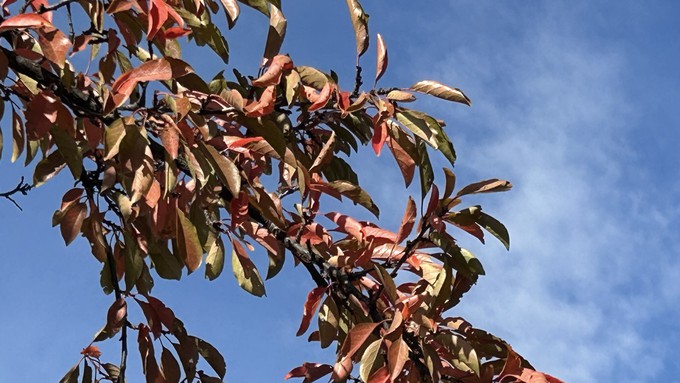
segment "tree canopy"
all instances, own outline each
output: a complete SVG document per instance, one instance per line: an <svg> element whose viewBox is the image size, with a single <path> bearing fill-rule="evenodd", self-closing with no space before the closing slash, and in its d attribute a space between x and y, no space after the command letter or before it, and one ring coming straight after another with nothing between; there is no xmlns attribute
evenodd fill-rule
<svg viewBox="0 0 680 383"><path fill-rule="evenodd" d="M33 166L33 179L0 194L12 202L61 173L75 181L74 187L64 191L53 217L66 246L77 240L88 242L94 259L101 264L101 288L112 300L104 325L63 378L62 382L137 381L125 374L133 348L147 382L219 382L226 378L226 362L215 346L191 334L180 319L182 307L168 308L152 289L159 279L180 280L185 274L203 273L207 279L235 278L242 289L258 298L266 295L266 280L277 277L286 261L305 269L316 286L307 295L297 335L336 351L336 360L314 361L291 367L286 379L377 382L560 382L555 378L537 371L504 340L478 328L456 314L455 306L485 272L480 259L457 243L456 235L470 235L483 243L489 235L509 249L509 233L503 224L474 204L476 194L508 191L513 186L507 180L489 179L459 187L452 169L457 157L443 121L410 106L419 97L434 97L469 107L472 101L461 90L433 80L420 80L407 87L377 87L388 66L388 48L382 36L369 34L368 15L357 0L346 0L356 43L356 70L352 88L343 90L337 74L305 65L280 50L288 27L280 0L149 0L64 0L51 4L45 0L4 1L0 27L0 110L12 124L4 142L12 145L11 161ZM398 230L392 231L359 217L356 206L377 218L390 201L375 201L360 184L355 170L357 154L364 151L393 157L407 189L415 180L418 194L408 198ZM236 26L241 11L260 12L270 19L261 67L206 74L197 72L183 50L195 45L227 64L230 54L224 31ZM368 77L361 60L371 41L376 50L375 71ZM120 358L102 354L97 343L120 340ZM430 156L443 156L450 166L441 170L433 168ZM258 270L253 257L267 257L268 270Z"/></svg>

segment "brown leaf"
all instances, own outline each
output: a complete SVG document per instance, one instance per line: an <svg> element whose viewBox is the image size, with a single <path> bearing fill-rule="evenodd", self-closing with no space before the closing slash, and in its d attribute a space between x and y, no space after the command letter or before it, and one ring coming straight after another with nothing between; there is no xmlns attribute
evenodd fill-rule
<svg viewBox="0 0 680 383"><path fill-rule="evenodd" d="M161 366L163 375L165 379L166 383L179 383L181 376L180 368L177 361L171 352L166 348L164 346L161 355Z"/></svg>
<svg viewBox="0 0 680 383"><path fill-rule="evenodd" d="M37 14L33 13L27 13L10 17L3 21L0 25L0 32L4 32L8 30L24 28L29 28L50 27L53 25L50 22L41 16Z"/></svg>
<svg viewBox="0 0 680 383"><path fill-rule="evenodd" d="M347 6L348 6L352 23L355 34L357 57L357 62L359 57L365 53L369 45L368 20L368 16L364 11L358 0L346 0Z"/></svg>
<svg viewBox="0 0 680 383"><path fill-rule="evenodd" d="M80 233L83 222L87 214L87 205L81 202L79 202L72 205L62 216L60 222L60 231L66 245L69 245L77 236Z"/></svg>
<svg viewBox="0 0 680 383"><path fill-rule="evenodd" d="M417 209L415 201L409 196L406 209L403 217L397 234L396 243L400 243L407 238L410 234L413 228L415 221Z"/></svg>
<svg viewBox="0 0 680 383"><path fill-rule="evenodd" d="M403 177L405 181L406 187L408 187L412 181L415 173L416 163L412 157L403 149L395 139L388 137L386 142L392 153L398 165Z"/></svg>
<svg viewBox="0 0 680 383"><path fill-rule="evenodd" d="M284 379L289 379L295 377L304 377L306 382L313 382L326 375L333 371L333 366L326 364L312 363L306 362L301 366L297 367L293 369L285 375Z"/></svg>
<svg viewBox="0 0 680 383"><path fill-rule="evenodd" d="M381 35L378 32L377 37L377 62L376 71L375 84L380 79L385 72L387 68L388 64L388 55L387 48Z"/></svg>
<svg viewBox="0 0 680 383"><path fill-rule="evenodd" d="M326 287L315 287L308 295L305 304L304 304L302 321L296 334L296 336L300 336L306 332L311 322L313 316L326 290Z"/></svg>
<svg viewBox="0 0 680 383"><path fill-rule="evenodd" d="M471 106L471 100L459 89L450 87L435 81L425 80L416 83L409 88L412 90L427 94L450 101L462 103Z"/></svg>
<svg viewBox="0 0 680 383"><path fill-rule="evenodd" d="M221 0L226 13L228 25L229 29L232 29L236 22L240 14L240 8L236 0Z"/></svg>
<svg viewBox="0 0 680 383"><path fill-rule="evenodd" d="M252 294L259 297L265 295L265 288L260 275L257 269L245 250L239 242L235 240L232 240L232 266L234 274L240 287Z"/></svg>
<svg viewBox="0 0 680 383"><path fill-rule="evenodd" d="M23 125L19 116L13 108L12 112L12 126L13 148L11 162L15 162L20 156L24 149L25 143L25 133Z"/></svg>
<svg viewBox="0 0 680 383"><path fill-rule="evenodd" d="M512 188L512 184L509 181L496 179L491 179L482 181L468 185L463 188L459 190L454 199L470 194L484 193L501 192L509 190Z"/></svg>
<svg viewBox="0 0 680 383"><path fill-rule="evenodd" d="M199 141L199 146L206 155L207 160L210 162L214 169L218 179L225 185L226 185L233 196L237 196L239 194L241 186L241 178L239 170L232 160L223 155L213 146Z"/></svg>
<svg viewBox="0 0 680 383"><path fill-rule="evenodd" d="M408 359L409 361L409 348L405 341L401 337L392 343L388 349L387 358L389 363L390 369L390 378L394 381L397 377L402 371L405 364Z"/></svg>
<svg viewBox="0 0 680 383"><path fill-rule="evenodd" d="M203 251L197 233L196 228L181 209L176 209L177 215L177 223L178 231L177 235L178 249L181 259L183 259L189 273L195 271L201 264Z"/></svg>
<svg viewBox="0 0 680 383"><path fill-rule="evenodd" d="M333 158L334 152L336 137L335 131L333 131L328 139L323 146L318 155L309 169L309 173L317 172L326 164Z"/></svg>
<svg viewBox="0 0 680 383"><path fill-rule="evenodd" d="M269 29L263 56L264 60L269 60L279 53L281 47L286 34L287 21L282 12L277 6L272 3L270 6L270 14ZM291 65L289 69L292 69L292 62Z"/></svg>
<svg viewBox="0 0 680 383"><path fill-rule="evenodd" d="M180 141L180 134L177 127L174 123L172 124L167 124L163 129L159 131L158 135L164 147L172 159L174 160L177 158Z"/></svg>
<svg viewBox="0 0 680 383"><path fill-rule="evenodd" d="M116 333L124 324L125 319L127 315L127 307L125 299L121 297L112 304L108 310L107 317L107 327L111 332Z"/></svg>
<svg viewBox="0 0 680 383"><path fill-rule="evenodd" d="M391 90L386 96L388 100L392 101L405 102L409 102L414 101L416 100L415 96L411 93L405 91L397 90Z"/></svg>

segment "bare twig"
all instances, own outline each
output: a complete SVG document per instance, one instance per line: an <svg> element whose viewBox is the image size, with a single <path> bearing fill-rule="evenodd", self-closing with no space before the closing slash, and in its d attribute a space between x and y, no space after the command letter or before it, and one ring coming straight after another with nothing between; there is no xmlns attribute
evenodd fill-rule
<svg viewBox="0 0 680 383"><path fill-rule="evenodd" d="M11 196L18 193L25 195L32 189L32 185L24 183L24 177L22 176L19 182L15 188L7 192L0 193L0 198L5 198L12 202L19 210L24 211L21 207Z"/></svg>

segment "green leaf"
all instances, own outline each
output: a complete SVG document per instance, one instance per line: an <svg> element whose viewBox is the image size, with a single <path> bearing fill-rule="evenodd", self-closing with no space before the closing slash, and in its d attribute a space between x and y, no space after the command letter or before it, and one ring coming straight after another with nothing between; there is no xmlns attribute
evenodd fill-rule
<svg viewBox="0 0 680 383"><path fill-rule="evenodd" d="M269 16L268 0L239 0L238 1L259 11L264 14L264 15Z"/></svg>
<svg viewBox="0 0 680 383"><path fill-rule="evenodd" d="M165 244L155 244L149 246L149 255L153 263L153 266L159 276L164 279L180 280L183 266L180 260L167 248Z"/></svg>
<svg viewBox="0 0 680 383"><path fill-rule="evenodd" d="M360 187L346 181L334 181L326 184L328 186L355 203L364 207L377 217L379 217L380 212L378 207L367 192Z"/></svg>
<svg viewBox="0 0 680 383"><path fill-rule="evenodd" d="M106 128L104 134L105 160L111 159L118 154L119 150L120 144L124 137L126 132L125 125L122 119L117 119Z"/></svg>
<svg viewBox="0 0 680 383"><path fill-rule="evenodd" d="M504 245L507 250L509 250L510 244L509 234L506 227L500 222L493 217L481 211L476 221L476 222L494 236Z"/></svg>
<svg viewBox="0 0 680 383"><path fill-rule="evenodd" d="M233 272L240 287L252 294L259 297L265 295L265 288L259 273L252 261L248 256L245 250L240 243L235 240L231 242L233 247L232 254L232 264Z"/></svg>
<svg viewBox="0 0 680 383"><path fill-rule="evenodd" d="M337 336L339 316L340 316L338 308L333 298L329 294L326 298L319 309L318 320L319 335L321 348L326 348L333 343Z"/></svg>
<svg viewBox="0 0 680 383"><path fill-rule="evenodd" d="M470 343L460 336L447 332L441 332L434 337L438 343L445 347L455 358L451 361L456 369L466 372L474 372L476 376L480 376L480 360L475 350Z"/></svg>
<svg viewBox="0 0 680 383"><path fill-rule="evenodd" d="M361 357L360 374L361 379L365 382L369 382L368 378L377 370L385 364L384 359L381 354L381 345L383 341L382 339L377 339L370 344L366 349Z"/></svg>
<svg viewBox="0 0 680 383"><path fill-rule="evenodd" d="M320 91L326 84L329 80L329 76L315 68L307 66L297 66L294 71L299 73L300 78L302 83L315 89Z"/></svg>
<svg viewBox="0 0 680 383"><path fill-rule="evenodd" d="M223 380L226 373L226 364L224 358L215 347L214 347L209 343L197 337L196 339L198 350L200 354L208 363L218 375Z"/></svg>
<svg viewBox="0 0 680 383"><path fill-rule="evenodd" d="M395 113L396 118L400 123L435 149L439 148L438 142L433 131L432 130L430 125L423 117L423 115L411 110L405 109L398 109Z"/></svg>
<svg viewBox="0 0 680 383"><path fill-rule="evenodd" d="M233 196L239 195L241 184L241 178L239 170L232 160L221 154L211 145L206 145L201 141L199 141L199 146L212 166L219 180L228 187Z"/></svg>
<svg viewBox="0 0 680 383"><path fill-rule="evenodd" d="M421 184L421 201L425 199L425 197L429 191L434 181L434 174L427 150L424 141L416 137L416 146L418 155L417 162L419 167L419 171Z"/></svg>
<svg viewBox="0 0 680 383"><path fill-rule="evenodd" d="M33 180L33 185L37 187L43 184L61 171L66 165L63 157L57 149L38 163L34 171Z"/></svg>
<svg viewBox="0 0 680 383"><path fill-rule="evenodd" d="M485 275L485 272L481 263L472 253L465 249L460 248L452 237L445 233L433 232L429 234L429 238L434 244L442 249L445 253L449 264L456 270L468 276Z"/></svg>
<svg viewBox="0 0 680 383"><path fill-rule="evenodd" d="M125 262L125 275L126 291L131 291L137 281L142 274L144 263L141 252L135 238L124 230L125 248L124 246Z"/></svg>
<svg viewBox="0 0 680 383"><path fill-rule="evenodd" d="M211 281L217 278L221 273L223 269L225 260L225 252L224 245L222 239L218 237L213 243L210 248L206 260L206 266L205 277Z"/></svg>

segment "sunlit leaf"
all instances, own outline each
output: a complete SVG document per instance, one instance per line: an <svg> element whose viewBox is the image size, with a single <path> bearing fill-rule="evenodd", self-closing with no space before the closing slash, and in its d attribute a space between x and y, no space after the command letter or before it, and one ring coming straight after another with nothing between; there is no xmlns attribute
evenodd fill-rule
<svg viewBox="0 0 680 383"><path fill-rule="evenodd" d="M384 365L384 361L381 355L381 347L383 340L381 339L377 339L370 344L365 350L361 359L360 372L360 377L364 382L368 382L371 375L381 367Z"/></svg>
<svg viewBox="0 0 680 383"><path fill-rule="evenodd" d="M308 294L303 310L303 316L298 330L295 336L300 336L306 332L311 322L313 316L326 290L326 287L316 287Z"/></svg>
<svg viewBox="0 0 680 383"><path fill-rule="evenodd" d="M201 264L203 251L198 236L195 225L190 221L184 212L180 209L176 209L177 215L178 232L177 239L178 249L181 259L183 259L189 273L195 271Z"/></svg>
<svg viewBox="0 0 680 383"><path fill-rule="evenodd" d="M505 226L500 222L491 216L481 211L480 214L476 222L493 235L509 250L510 242L509 234Z"/></svg>
<svg viewBox="0 0 680 383"><path fill-rule="evenodd" d="M447 86L435 81L427 80L415 83L409 89L419 92L428 94L440 98L451 101L462 103L470 106L472 101L459 89Z"/></svg>
<svg viewBox="0 0 680 383"><path fill-rule="evenodd" d="M376 71L375 84L380 79L385 72L387 68L388 64L388 55L387 48L381 35L377 33L377 60Z"/></svg>
<svg viewBox="0 0 680 383"><path fill-rule="evenodd" d="M364 11L358 0L346 0L355 34L357 58L365 53L369 45L368 20L368 16Z"/></svg>
<svg viewBox="0 0 680 383"><path fill-rule="evenodd" d="M283 43L286 33L287 22L280 8L273 4L270 7L270 12L269 31L268 33L263 56L265 60L271 59L278 54Z"/></svg>
<svg viewBox="0 0 680 383"><path fill-rule="evenodd" d="M265 295L265 288L259 273L252 261L248 256L245 250L239 242L234 240L232 243L233 248L232 253L232 268L237 281L240 287L252 294L259 297Z"/></svg>

